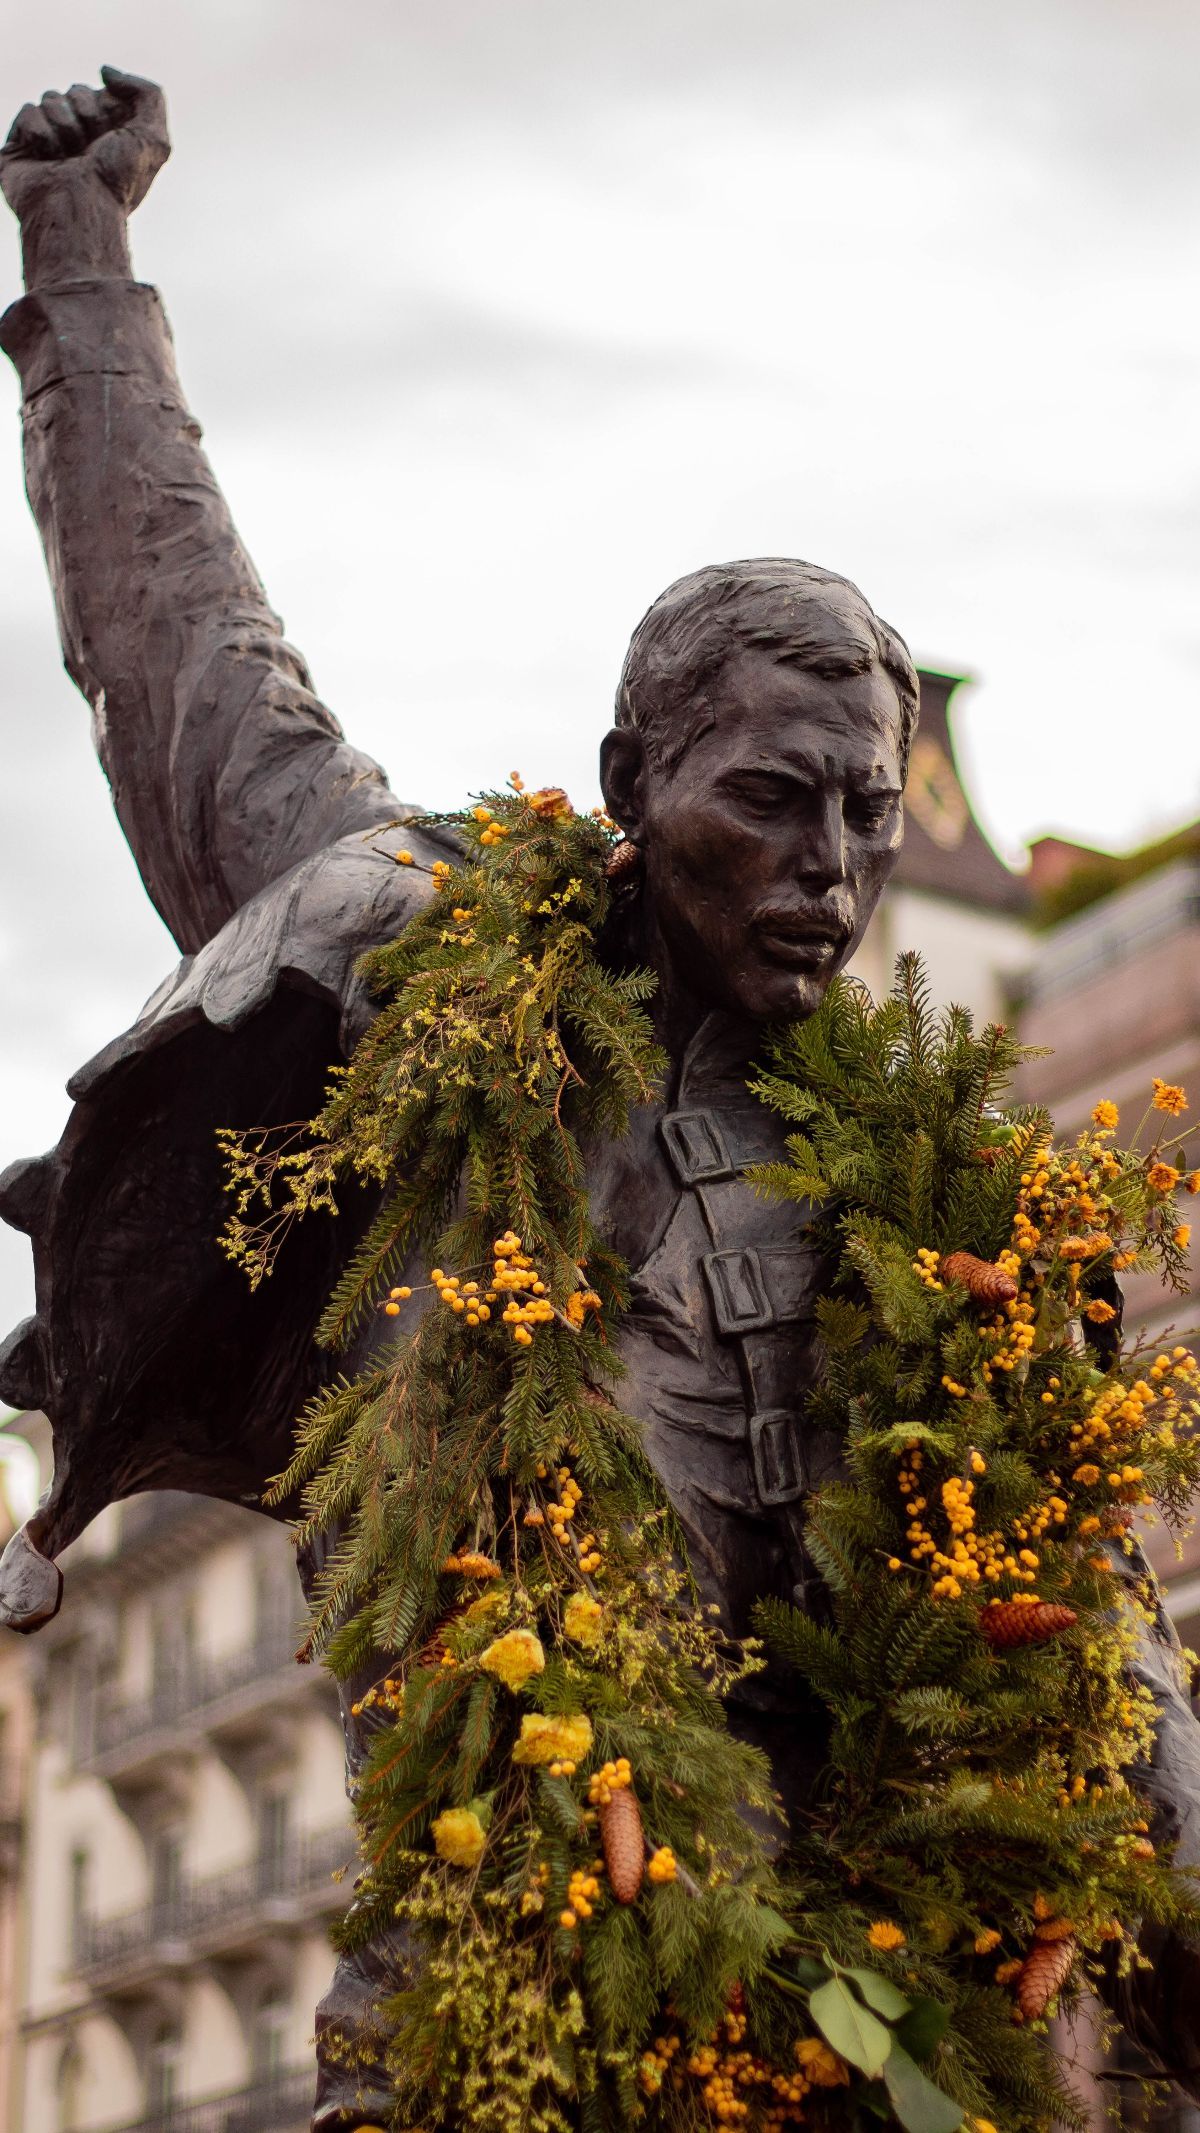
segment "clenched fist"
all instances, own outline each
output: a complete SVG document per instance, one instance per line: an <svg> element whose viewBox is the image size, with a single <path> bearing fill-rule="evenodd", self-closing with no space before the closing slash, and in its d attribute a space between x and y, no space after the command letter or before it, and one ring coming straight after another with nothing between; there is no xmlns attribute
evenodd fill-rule
<svg viewBox="0 0 1200 2133"><path fill-rule="evenodd" d="M31 288L59 280L130 272L123 222L143 198L170 151L164 96L156 84L108 66L101 69L102 89L76 85L63 94L51 92L20 110L0 155L0 189L22 224L27 284Z"/></svg>

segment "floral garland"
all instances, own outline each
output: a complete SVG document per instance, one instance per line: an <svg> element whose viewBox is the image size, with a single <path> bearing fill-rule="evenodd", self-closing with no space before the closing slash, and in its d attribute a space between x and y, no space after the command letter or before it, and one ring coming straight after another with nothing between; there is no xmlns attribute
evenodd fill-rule
<svg viewBox="0 0 1200 2133"><path fill-rule="evenodd" d="M807 1540L828 1592L828 1621L765 1605L758 1640L734 1645L696 1602L677 1528L620 1403L615 1346L625 1275L590 1226L581 1143L620 1131L663 1070L645 1011L651 980L607 968L598 950L614 899L614 826L515 785L450 818L464 856L432 866L434 900L397 941L366 959L381 1011L306 1135L224 1134L234 1208L224 1246L257 1282L284 1256L290 1223L356 1180L382 1188L383 1204L331 1301L319 1337L344 1348L379 1311L404 1337L313 1403L276 1499L303 1492L299 1536L336 1533L305 1648L364 1685L354 1709L373 1738L356 1793L364 1866L343 1939L351 1947L400 1924L413 1961L380 2019L399 2128L568 2133L568 2128L903 2125L911 2133L1031 2133L1084 2121L1045 2044L1046 2017L1102 1968L1136 1963L1136 1921L1200 1924L1195 1888L1156 1853L1136 1781L1155 1711L1128 1668L1153 1597L1126 1529L1137 1506L1179 1521L1198 1478L1196 1364L1183 1349L1120 1356L1109 1269L1136 1263L1180 1280L1187 1235L1171 1210L1183 1170L1173 1145L1118 1153L1111 1105L1073 1148L1056 1149L1042 1115L1001 1106L1019 1051L1003 1031L929 1012L912 958L881 1006L841 979L811 1021L780 1032L756 1088L790 1121L789 1160L758 1175L760 1189L812 1200L838 1271L820 1316L828 1364L808 1417L845 1444L845 1475L811 1502ZM795 1826L782 1830L766 1761L728 1728L728 1694L769 1659L827 1712L828 1773ZM1155 1084L1157 1113L1181 1110L1182 1091Z"/></svg>

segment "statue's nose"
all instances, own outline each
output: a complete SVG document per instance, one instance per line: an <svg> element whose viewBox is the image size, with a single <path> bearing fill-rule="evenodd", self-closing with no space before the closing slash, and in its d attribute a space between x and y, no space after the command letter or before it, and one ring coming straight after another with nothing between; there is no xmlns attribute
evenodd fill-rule
<svg viewBox="0 0 1200 2133"><path fill-rule="evenodd" d="M830 793L805 824L799 844L797 872L802 879L826 887L839 885L846 880L847 870L845 828L840 796Z"/></svg>

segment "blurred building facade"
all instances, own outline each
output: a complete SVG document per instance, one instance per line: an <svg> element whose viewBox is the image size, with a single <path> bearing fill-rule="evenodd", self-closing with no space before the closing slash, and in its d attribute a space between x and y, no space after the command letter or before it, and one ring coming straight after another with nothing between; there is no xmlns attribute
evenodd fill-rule
<svg viewBox="0 0 1200 2133"><path fill-rule="evenodd" d="M950 719L952 703L966 678L924 668L920 672L920 719L913 747L905 799L905 838L897 867L850 968L879 998L889 987L897 954L914 948L922 954L934 998L942 1005L952 1001L971 1009L979 1022L1007 1019L1011 997L1030 962L1032 939L1028 921L1030 898L1026 877L1007 867L991 847L976 818L959 772Z"/></svg>
<svg viewBox="0 0 1200 2133"><path fill-rule="evenodd" d="M1019 1025L1023 1041L1049 1050L1023 1069L1019 1094L1052 1110L1061 1137L1073 1136L1089 1122L1093 1106L1104 1097L1119 1105L1121 1143L1128 1145L1142 1122L1140 1144L1147 1147L1157 1127L1173 1133L1194 1123L1196 1106L1176 1121L1148 1112L1155 1075L1200 1096L1200 832L1191 831L1118 859L1050 838L1033 849L1032 885L1044 908L1064 913L1041 933L1025 979ZM1122 2097L1120 2124L1151 2133L1200 2133L1200 2111L1179 2095L1147 2115L1131 2078L1142 2068L1137 2054L1125 2049L1106 2062L1085 2016L1071 2045L1098 2116ZM1149 1276L1123 1275L1126 1338L1159 1346L1195 1342L1200 1333L1200 1282L1194 1270L1187 1293L1173 1294ZM1182 1644L1200 1651L1200 1538L1191 1535L1179 1548L1161 1528L1142 1535ZM1200 1209L1200 1201L1180 1195L1181 1221Z"/></svg>
<svg viewBox="0 0 1200 2133"><path fill-rule="evenodd" d="M354 1847L333 1685L321 1669L294 1664L302 1609L289 1537L275 1522L209 1499L169 1493L133 1499L104 1513L63 1559L68 1596L59 1618L31 1640L5 1639L4 1660L22 1677L37 1722L26 1726L21 1916L16 1931L11 2133L307 2133L313 2092L312 2012L331 1975L328 1927L347 1901ZM42 1416L23 1424L44 1458L50 1433Z"/></svg>

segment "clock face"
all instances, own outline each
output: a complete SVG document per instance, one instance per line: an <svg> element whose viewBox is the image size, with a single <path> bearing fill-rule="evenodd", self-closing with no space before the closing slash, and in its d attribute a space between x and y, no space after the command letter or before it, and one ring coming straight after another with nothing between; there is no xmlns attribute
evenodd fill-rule
<svg viewBox="0 0 1200 2133"><path fill-rule="evenodd" d="M970 820L967 803L947 753L934 738L918 736L913 748L905 797L906 810L932 840L942 849L953 850L961 844Z"/></svg>

